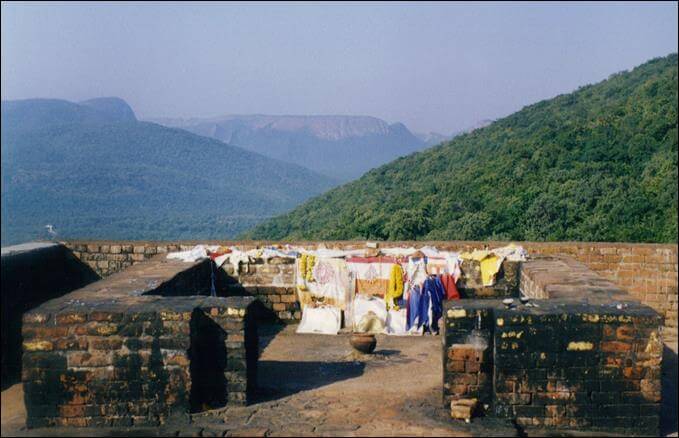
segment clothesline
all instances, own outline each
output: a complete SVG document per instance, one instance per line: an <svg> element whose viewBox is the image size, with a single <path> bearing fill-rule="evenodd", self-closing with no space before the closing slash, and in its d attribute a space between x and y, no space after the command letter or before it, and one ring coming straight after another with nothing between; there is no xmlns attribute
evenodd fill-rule
<svg viewBox="0 0 679 438"><path fill-rule="evenodd" d="M227 247L198 245L190 250L172 253L166 257L188 261L194 261L209 257L220 267L227 263L231 265L235 274L240 273L241 266L259 259L268 259L275 257L294 258L296 265L295 283L302 316L297 333L312 333L338 334L343 320L345 326L355 331L407 335L439 332L438 321L442 314L443 300L460 299L457 286L464 264L473 261L479 263L483 286L492 286L504 260L525 261L528 255L522 247L511 244L505 247L464 252L441 251L431 245L417 249L413 247L372 248L343 250L320 247L313 249L288 245L245 250L234 247Z"/></svg>

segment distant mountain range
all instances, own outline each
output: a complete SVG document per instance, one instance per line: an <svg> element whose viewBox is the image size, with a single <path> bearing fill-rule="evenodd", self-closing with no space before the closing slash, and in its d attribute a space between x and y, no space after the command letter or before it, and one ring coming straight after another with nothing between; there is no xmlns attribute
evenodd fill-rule
<svg viewBox="0 0 679 438"><path fill-rule="evenodd" d="M120 98L101 98L78 103L52 99L36 99L2 102L1 114L2 194L2 245L11 244L46 236L45 225L54 225L60 237L77 238L144 239L193 239L228 238L266 218L290 209L312 195L318 194L335 185L336 181L302 167L274 159L186 131L138 121L132 109Z"/></svg>
<svg viewBox="0 0 679 438"><path fill-rule="evenodd" d="M148 120L165 126L181 128L199 135L210 137L277 159L300 165L320 173L345 181L358 177L368 170L400 157L444 141L448 137L438 134L417 136L400 123L389 124L381 119L365 116L314 116L231 115L205 119L195 118L187 119L153 118Z"/></svg>
<svg viewBox="0 0 679 438"><path fill-rule="evenodd" d="M137 122L136 116L128 104L121 99L113 97L91 99L78 103L55 99L33 99L9 101L2 101L2 123L4 128L15 130L25 130L40 129L48 126L82 124L131 123Z"/></svg>
<svg viewBox="0 0 679 438"><path fill-rule="evenodd" d="M524 240L662 242L677 242L678 167L677 120L677 53L652 60L632 70L611 75L607 80L525 107L520 111L425 151L412 154L370 171L361 178L322 194L282 216L262 223L243 236L258 239L314 240L321 239Z"/></svg>
<svg viewBox="0 0 679 438"><path fill-rule="evenodd" d="M437 145L450 140L459 135L472 132L477 129L487 126L494 121L490 119L484 119L467 128L457 131L456 131L448 135L442 134L436 132L422 133L414 133L415 137L416 136L424 143L425 147L429 147Z"/></svg>

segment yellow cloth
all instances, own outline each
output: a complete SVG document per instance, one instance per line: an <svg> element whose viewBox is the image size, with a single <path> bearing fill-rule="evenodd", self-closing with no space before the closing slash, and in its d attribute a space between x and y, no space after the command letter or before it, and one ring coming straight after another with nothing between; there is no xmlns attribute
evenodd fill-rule
<svg viewBox="0 0 679 438"><path fill-rule="evenodd" d="M480 267L482 279L483 286L492 286L495 281L495 277L499 271L501 263L501 259L494 255L489 255L480 261Z"/></svg>
<svg viewBox="0 0 679 438"><path fill-rule="evenodd" d="M300 275L307 281L314 281L313 272L313 268L315 264L316 260L316 256L309 254L302 254L300 258Z"/></svg>
<svg viewBox="0 0 679 438"><path fill-rule="evenodd" d="M394 264L391 270L387 292L385 296L386 306L388 310L394 307L394 300L402 296L403 292L403 272L401 266L398 264Z"/></svg>
<svg viewBox="0 0 679 438"><path fill-rule="evenodd" d="M306 265L307 267L307 254L302 254L300 258L299 267L299 273L301 276L301 278L306 278L306 274L307 270Z"/></svg>
<svg viewBox="0 0 679 438"><path fill-rule="evenodd" d="M306 281L310 281L308 282L314 281L313 273L313 269L316 263L316 257L313 255L308 255L307 259L306 268L306 273L305 277Z"/></svg>
<svg viewBox="0 0 679 438"><path fill-rule="evenodd" d="M492 286L495 281L495 277L501 268L502 259L490 251L486 250L475 250L471 253L467 252L460 254L460 258L464 260L471 260L478 261L480 264L482 283L485 286Z"/></svg>

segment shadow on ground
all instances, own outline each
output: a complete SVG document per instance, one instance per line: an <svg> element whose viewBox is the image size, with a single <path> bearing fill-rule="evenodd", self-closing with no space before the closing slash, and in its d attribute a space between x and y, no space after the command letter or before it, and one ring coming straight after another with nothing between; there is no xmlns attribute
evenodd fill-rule
<svg viewBox="0 0 679 438"><path fill-rule="evenodd" d="M286 324L282 323L275 322L269 321L262 321L258 323L258 335L259 351L260 355L264 350L271 342L275 337L275 336L286 328Z"/></svg>
<svg viewBox="0 0 679 438"><path fill-rule="evenodd" d="M316 362L294 361L269 361L265 360L258 363L258 386L254 398L255 403L260 402L274 400L303 391L314 389L340 381L357 377L363 374L365 366L363 362Z"/></svg>
<svg viewBox="0 0 679 438"><path fill-rule="evenodd" d="M663 353L662 372L662 400L661 435L665 436L672 434L676 434L678 430L678 416L677 412L678 408L677 402L678 396L678 370L678 362L677 353L665 345Z"/></svg>

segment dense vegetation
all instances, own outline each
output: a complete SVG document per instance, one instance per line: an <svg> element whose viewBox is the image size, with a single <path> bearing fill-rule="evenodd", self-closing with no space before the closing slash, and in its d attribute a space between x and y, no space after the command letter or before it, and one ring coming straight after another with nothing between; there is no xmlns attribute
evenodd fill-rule
<svg viewBox="0 0 679 438"><path fill-rule="evenodd" d="M62 238L141 239L182 239L229 238L266 218L289 209L311 196L320 193L333 185L333 181L301 167L275 160L211 139L150 123L138 122L124 102L110 99L74 103L50 100L2 102L2 245L45 237L45 224L53 224Z"/></svg>
<svg viewBox="0 0 679 438"><path fill-rule="evenodd" d="M615 74L602 82L580 88L575 92L537 103L483 128L426 151L413 154L371 171L359 179L321 195L286 214L255 227L246 237L277 239L494 239L677 242L677 54L646 62L632 71Z"/></svg>

